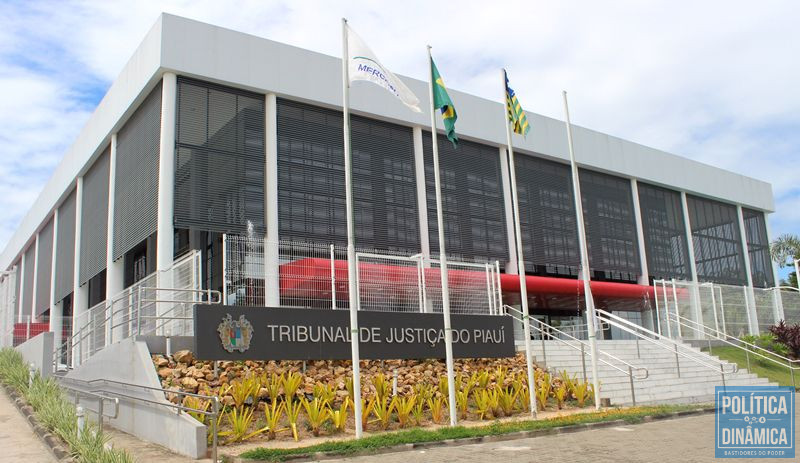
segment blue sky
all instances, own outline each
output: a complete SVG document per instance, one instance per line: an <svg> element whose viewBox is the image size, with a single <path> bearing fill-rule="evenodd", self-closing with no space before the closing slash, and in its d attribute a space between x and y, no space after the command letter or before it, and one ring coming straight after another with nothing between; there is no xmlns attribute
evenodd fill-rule
<svg viewBox="0 0 800 463"><path fill-rule="evenodd" d="M0 194L0 248L4 246L80 129L161 11L173 13L336 56L340 55L340 18L344 16L390 69L399 74L425 78L425 44L431 44L448 86L489 98L497 98L497 68L504 65L525 109L561 119L560 91L569 90L571 115L575 123L770 182L774 189L777 212L769 217L773 235L800 232L800 90L800 60L796 58L800 45L800 3L789 1L750 2L736 1L676 2L672 1L553 2L541 1L495 2L466 1L457 3L413 1L383 2L359 0L290 2L244 1L234 4L216 1L126 2L0 1Z"/></svg>

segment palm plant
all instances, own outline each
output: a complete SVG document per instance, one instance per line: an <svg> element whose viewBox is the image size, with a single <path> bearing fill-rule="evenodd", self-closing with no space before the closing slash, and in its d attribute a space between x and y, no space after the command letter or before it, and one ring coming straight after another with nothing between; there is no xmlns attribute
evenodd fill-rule
<svg viewBox="0 0 800 463"><path fill-rule="evenodd" d="M800 259L800 236L789 234L783 234L775 239L770 245L770 253L772 260L782 267L794 264L795 259ZM798 275L794 272L789 275L789 280L787 283L791 286L796 286ZM790 278L794 274L794 281Z"/></svg>
<svg viewBox="0 0 800 463"><path fill-rule="evenodd" d="M388 400L388 396L387 396L377 400L373 403L373 412L380 423L382 430L386 430L388 427L391 420L391 416L393 411L396 406L396 398L391 401Z"/></svg>
<svg viewBox="0 0 800 463"><path fill-rule="evenodd" d="M428 407L431 412L431 418L434 423L437 424L441 423L443 412L443 407L445 400L443 396L439 396L427 400Z"/></svg>
<svg viewBox="0 0 800 463"><path fill-rule="evenodd" d="M289 372L282 380L282 386L286 402L292 402L302 381L302 377L299 373L293 372Z"/></svg>

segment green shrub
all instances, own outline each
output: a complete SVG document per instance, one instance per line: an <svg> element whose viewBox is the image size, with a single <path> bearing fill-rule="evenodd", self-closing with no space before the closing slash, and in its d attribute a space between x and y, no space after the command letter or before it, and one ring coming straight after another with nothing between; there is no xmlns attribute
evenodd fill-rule
<svg viewBox="0 0 800 463"><path fill-rule="evenodd" d="M741 340L781 356L786 357L790 355L790 349L784 344L778 340L777 336L772 333L769 332L758 335L747 335L740 337ZM756 356L755 360L760 364L766 364L768 361L760 357ZM764 352L751 348L750 350L760 354L764 355Z"/></svg>
<svg viewBox="0 0 800 463"><path fill-rule="evenodd" d="M43 426L59 437L68 445L73 457L79 462L104 463L133 463L133 457L125 450L107 449L105 446L109 439L94 423L87 423L84 433L78 433L76 413L74 405L67 400L57 382L52 378L44 380L37 374L29 388L29 373L21 354L10 348L0 349L0 381L16 389L33 408L36 416Z"/></svg>

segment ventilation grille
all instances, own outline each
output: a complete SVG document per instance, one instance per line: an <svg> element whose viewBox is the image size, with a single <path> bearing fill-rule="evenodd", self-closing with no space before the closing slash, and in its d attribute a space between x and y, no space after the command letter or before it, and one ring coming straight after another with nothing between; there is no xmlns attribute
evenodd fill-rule
<svg viewBox="0 0 800 463"><path fill-rule="evenodd" d="M35 315L39 315L46 311L50 308L50 302L53 249L54 227L52 217L39 233L39 243L37 272L36 281L36 300Z"/></svg>
<svg viewBox="0 0 800 463"><path fill-rule="evenodd" d="M100 156L84 176L81 215L80 281L82 285L106 268L108 215L110 148L107 148Z"/></svg>
<svg viewBox="0 0 800 463"><path fill-rule="evenodd" d="M447 255L460 260L493 262L497 260L504 264L508 259L508 244L499 152L498 148L462 140L455 149L449 140L440 135L438 142L442 195ZM439 253L434 171L433 166L431 132L424 132L423 136L430 244L432 253Z"/></svg>
<svg viewBox="0 0 800 463"><path fill-rule="evenodd" d="M629 180L582 169L579 174L580 179L590 265L596 278L614 280L635 281L641 273L638 251L635 220L633 210L631 184ZM600 270L605 275L597 275Z"/></svg>
<svg viewBox="0 0 800 463"><path fill-rule="evenodd" d="M775 285L772 263L769 252L769 240L767 234L764 212L744 208L742 209L752 276L754 286L761 287L771 287Z"/></svg>
<svg viewBox="0 0 800 463"><path fill-rule="evenodd" d="M144 101L118 133L118 140L115 178L114 259L117 259L156 231L157 222L158 179L161 113L161 84L159 84Z"/></svg>
<svg viewBox="0 0 800 463"><path fill-rule="evenodd" d="M56 286L55 291L55 301L58 303L73 292L74 275L75 228L76 226L75 216L76 212L76 194L74 189L59 207L58 212L57 248L55 268L56 274L55 282Z"/></svg>
<svg viewBox="0 0 800 463"><path fill-rule="evenodd" d="M680 192L678 192L646 184L638 183L638 190L649 275L655 279L679 279L686 280L691 279L685 226Z"/></svg>
<svg viewBox="0 0 800 463"><path fill-rule="evenodd" d="M732 205L688 195L686 199L688 203L698 277L700 281L711 281L722 284L745 285L746 281L741 240L736 207Z"/></svg>
<svg viewBox="0 0 800 463"><path fill-rule="evenodd" d="M280 238L288 240L346 244L346 226L342 113L284 100L278 100L278 153ZM410 128L351 115L351 131L356 245L360 247L415 253L419 251L419 228L414 165L413 136Z"/></svg>
<svg viewBox="0 0 800 463"><path fill-rule="evenodd" d="M174 211L175 227L218 232L246 233L251 223L254 231L264 232L265 130L264 96L185 78L178 78L178 91L176 140L177 144Z"/></svg>
<svg viewBox="0 0 800 463"><path fill-rule="evenodd" d="M523 250L526 272L530 273L550 275L577 275L580 261L575 209L570 166L522 154L515 154L515 167Z"/></svg>

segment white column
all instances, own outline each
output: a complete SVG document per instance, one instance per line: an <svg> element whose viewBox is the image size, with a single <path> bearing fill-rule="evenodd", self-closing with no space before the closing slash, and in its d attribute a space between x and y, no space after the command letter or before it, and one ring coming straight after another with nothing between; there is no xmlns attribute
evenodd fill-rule
<svg viewBox="0 0 800 463"><path fill-rule="evenodd" d="M421 252L426 259L430 259L430 241L428 217L424 155L422 133L422 128L415 125L412 129L414 152L415 174L419 223L420 243Z"/></svg>
<svg viewBox="0 0 800 463"><path fill-rule="evenodd" d="M505 226L507 233L507 240L509 252L509 261L505 268L506 273L511 274L517 274L517 258L515 232L515 228L513 218L513 208L509 169L505 146L499 147L499 153L501 165L501 174L505 216Z"/></svg>
<svg viewBox="0 0 800 463"><path fill-rule="evenodd" d="M703 325L702 311L700 305L699 284L693 238L687 196L685 191L681 191L681 198L687 245L691 280L693 284L691 290L691 303L694 310L695 321ZM677 310L677 300L675 309Z"/></svg>
<svg viewBox="0 0 800 463"><path fill-rule="evenodd" d="M641 272L638 283L641 285L649 285L649 272L646 255L646 251L644 234L637 179L633 178L631 180L631 186L633 202L633 207L636 227L637 241L638 244Z"/></svg>
<svg viewBox="0 0 800 463"><path fill-rule="evenodd" d="M268 93L265 98L265 157L266 161L265 172L265 219L266 223L265 250L265 302L267 306L278 307L280 303L279 248L278 195L278 145L277 122L277 98L275 93Z"/></svg>
<svg viewBox="0 0 800 463"><path fill-rule="evenodd" d="M415 178L417 198L419 231L420 239L420 250L422 257L423 279L426 271L425 269L430 268L430 260L431 256L426 183L422 128L418 126L413 126L412 131L414 154ZM424 290L425 281L421 281L424 289L420 291L425 299L424 303L424 312L433 312L433 306L432 301L427 296L427 291Z"/></svg>
<svg viewBox="0 0 800 463"><path fill-rule="evenodd" d="M50 290L49 298L50 314L50 323L49 325L50 331L54 333L54 347L57 351L62 342L62 318L61 305L56 306L55 297L56 273L56 260L58 249L58 240L57 240L59 224L59 210L57 207L54 212L53 221L53 235L51 261Z"/></svg>
<svg viewBox="0 0 800 463"><path fill-rule="evenodd" d="M106 257L106 298L110 301L124 289L124 258L114 260L114 241L116 181L117 147L117 133L111 135L111 143L109 157L108 201ZM110 342L116 341L120 340L123 334L124 326L120 325L112 329ZM111 317L113 311L119 309L112 304L109 304L109 312L108 316L112 318L111 327L119 322L113 318L119 318L123 314L117 314Z"/></svg>
<svg viewBox="0 0 800 463"><path fill-rule="evenodd" d="M35 239L34 248L34 266L32 288L32 293L31 308L30 319L32 322L36 319L37 303L37 291L38 271L39 267L38 262L39 258L39 254L40 234L37 232Z"/></svg>
<svg viewBox="0 0 800 463"><path fill-rule="evenodd" d="M25 272L25 252L24 247L20 257L19 284L19 296L17 301L17 322L22 324L23 320L23 316L22 312L23 310L24 296Z"/></svg>
<svg viewBox="0 0 800 463"><path fill-rule="evenodd" d="M88 285L81 287L80 283L81 253L80 253L82 237L82 232L83 176L77 178L76 183L75 231L74 254L73 281L73 322L72 331L73 336L89 323L86 314L88 307ZM73 366L77 365L82 359L78 360L78 356L82 354L80 346L73 346ZM83 346L84 354L89 344L84 341L80 343Z"/></svg>
<svg viewBox="0 0 800 463"><path fill-rule="evenodd" d="M743 253L744 268L746 274L747 288L746 292L749 303L751 324L750 329L752 334L759 334L758 320L752 275L749 251L747 242L746 229L744 224L743 213L741 205L736 205L738 222L740 233L741 246Z"/></svg>
<svg viewBox="0 0 800 463"><path fill-rule="evenodd" d="M156 265L157 271L162 272L172 267L174 253L174 188L175 166L175 133L177 78L174 73L168 72L163 75L160 138L158 204L158 217Z"/></svg>
<svg viewBox="0 0 800 463"><path fill-rule="evenodd" d="M786 318L784 311L781 291L777 289L773 291L775 323ZM780 282L778 270L778 266L773 262L770 255L770 263L773 274L773 286L780 286ZM769 222L769 216L765 211L764 216L766 231L766 237L767 243L771 243L772 234Z"/></svg>

